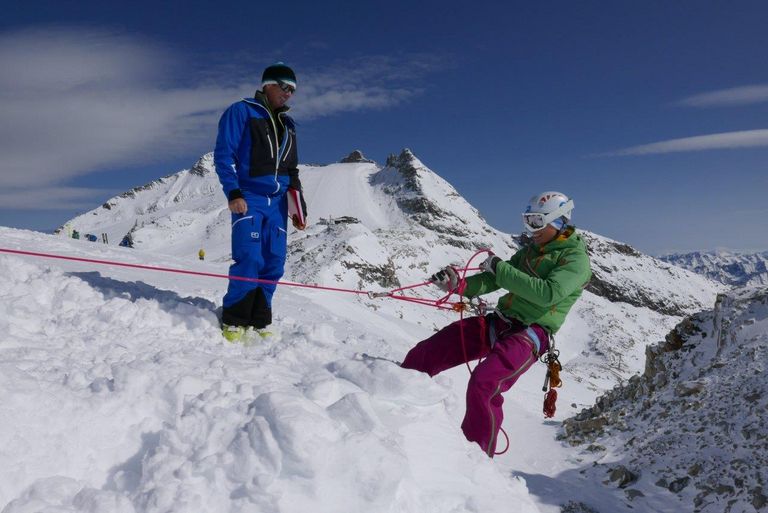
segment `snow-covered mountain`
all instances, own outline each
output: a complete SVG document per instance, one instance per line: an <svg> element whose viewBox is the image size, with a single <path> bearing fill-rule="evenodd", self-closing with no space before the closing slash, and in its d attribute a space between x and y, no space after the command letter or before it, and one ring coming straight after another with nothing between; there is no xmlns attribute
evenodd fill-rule
<svg viewBox="0 0 768 513"><path fill-rule="evenodd" d="M587 446L583 451L584 458L596 464L586 466L585 479L602 481L623 495L628 505L634 504L642 511L691 511L710 513L764 511L768 506L768 429L765 418L768 407L768 383L764 380L768 342L768 287L739 289L719 296L714 309L685 318L661 343L648 347L645 373L629 380L628 384L600 397L596 405L565 421L565 437L572 445Z"/></svg>
<svg viewBox="0 0 768 513"><path fill-rule="evenodd" d="M606 494L584 501L578 461L554 439L559 423L541 419L543 368L529 371L506 398L510 452L489 463L459 432L467 369L455 369L433 380L405 373L388 362L364 360L361 352L400 360L410 346L457 315L390 299L281 287L274 304L279 337L256 348L232 347L221 338L214 313L226 286L226 280L61 261L29 261L0 254L4 291L0 298L0 393L13 399L0 404L6 423L0 426L0 457L0 505L9 513L57 507L61 511L275 511L486 511L558 511L573 498L622 512L623 503ZM518 247L513 237L488 226L476 209L407 149L380 166L361 157L333 165L300 167L312 223L305 232L291 232L287 280L358 290L383 290L423 282L426 276L448 263L464 266L480 247L507 256ZM642 254L622 243L585 231L595 276L557 337L564 369L557 420L592 404L594 398L643 370L646 346L662 339L684 316L706 309L725 286ZM208 154L192 167L123 194L67 223L81 233L108 234L110 245L0 228L0 247L226 275L229 258L229 215ZM135 250L116 246L128 231L133 235ZM203 263L196 258L201 246L208 255ZM412 293L435 297L428 287Z"/></svg>
<svg viewBox="0 0 768 513"><path fill-rule="evenodd" d="M714 251L710 252L696 252L681 254L671 254L660 257L660 259L678 266L706 276L711 279L736 287L750 287L768 284L768 252L754 253L743 253L724 251Z"/></svg>
<svg viewBox="0 0 768 513"><path fill-rule="evenodd" d="M509 255L518 248L515 237L490 227L475 208L435 172L428 168L408 149L389 157L384 167L369 161L359 153L339 164L299 167L308 205L310 225L306 232L291 231L286 280L379 291L424 281L427 276L448 263L463 266L479 248L488 248L500 255ZM583 232L588 242L594 275L582 300L560 334L561 346L573 363L566 372L574 372L579 383L593 390L604 390L642 370L645 345L662 338L683 316L709 307L716 293L726 288L698 275L642 254L627 245L589 232ZM67 223L82 233L107 233L110 241L117 242L130 230L137 248L193 259L202 246L209 260L229 262L229 214L213 168L212 154L207 154L191 168L156 181L105 202L103 206L77 217ZM434 322L422 309L400 303L384 305L373 299L367 304L415 322L431 323L434 328L444 324L447 315ZM510 215L519 215L516 207Z"/></svg>

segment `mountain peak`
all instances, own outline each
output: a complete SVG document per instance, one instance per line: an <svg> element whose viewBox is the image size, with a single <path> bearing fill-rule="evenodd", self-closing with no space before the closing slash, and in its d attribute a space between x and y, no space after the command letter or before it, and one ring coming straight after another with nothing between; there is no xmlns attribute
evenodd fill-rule
<svg viewBox="0 0 768 513"><path fill-rule="evenodd" d="M199 176L204 176L211 172L214 168L213 163L213 153L209 152L201 157L192 167L190 170L191 174Z"/></svg>
<svg viewBox="0 0 768 513"><path fill-rule="evenodd" d="M402 170L406 168L413 167L414 163L419 161L418 160L411 150L407 148L404 148L399 155L391 154L387 157L386 166Z"/></svg>
<svg viewBox="0 0 768 513"><path fill-rule="evenodd" d="M338 162L342 163L375 163L374 161L366 158L360 150L353 150L349 155L343 158Z"/></svg>

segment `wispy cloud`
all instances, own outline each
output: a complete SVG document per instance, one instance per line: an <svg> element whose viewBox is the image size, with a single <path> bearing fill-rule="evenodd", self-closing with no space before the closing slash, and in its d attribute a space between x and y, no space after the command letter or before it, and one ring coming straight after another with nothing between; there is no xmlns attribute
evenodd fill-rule
<svg viewBox="0 0 768 513"><path fill-rule="evenodd" d="M22 194L12 188L5 188L0 191L0 207L4 209L31 210L85 210L94 208L94 197L106 198L110 191L77 187L64 187L60 186L54 187L41 186L33 188L25 189Z"/></svg>
<svg viewBox="0 0 768 513"><path fill-rule="evenodd" d="M236 99L254 94L261 72L244 76L241 69L236 73L232 62L217 63L216 69L198 65L194 71L179 66L188 59L150 40L111 31L79 27L48 27L0 34L0 147L0 208L40 208L39 202L20 202L13 199L34 189L45 191L51 203L74 206L94 190L72 187L72 180L98 171L142 165L189 154L191 159L213 148L217 121L222 111ZM302 69L293 112L298 119L312 119L344 112L386 108L402 103L421 91L412 84L421 84L423 75L434 71L440 64L426 56L412 56L397 60L382 57L364 58L318 70ZM265 62L247 68L260 70Z"/></svg>
<svg viewBox="0 0 768 513"><path fill-rule="evenodd" d="M423 85L426 75L445 68L446 64L429 55L411 55L396 57L375 56L358 58L341 64L333 65L320 71L308 71L304 79L300 78L294 113L305 120L345 112L371 109L380 110L402 103L423 92Z"/></svg>
<svg viewBox="0 0 768 513"><path fill-rule="evenodd" d="M618 156L639 155L660 154L699 151L719 149L732 149L768 146L768 129L753 130L730 132L682 138L656 142L648 144L630 147L602 154L599 156Z"/></svg>
<svg viewBox="0 0 768 513"><path fill-rule="evenodd" d="M694 107L716 107L739 106L765 102L768 102L768 85L756 85L744 86L718 90L695 95L685 98L676 103L680 105Z"/></svg>
<svg viewBox="0 0 768 513"><path fill-rule="evenodd" d="M125 167L164 159L184 151L211 145L215 134L216 113L246 90L241 87L218 87L214 84L178 88L170 84L175 69L173 56L163 48L146 40L101 30L62 28L48 28L0 34L0 67L3 71L0 83L0 187L6 192L29 187L42 188L59 186L76 177L106 168ZM70 200L76 196L74 190L69 190Z"/></svg>

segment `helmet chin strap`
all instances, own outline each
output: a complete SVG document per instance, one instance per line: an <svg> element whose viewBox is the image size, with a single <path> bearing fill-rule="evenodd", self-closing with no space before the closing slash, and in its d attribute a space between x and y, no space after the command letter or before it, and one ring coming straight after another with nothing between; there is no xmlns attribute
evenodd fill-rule
<svg viewBox="0 0 768 513"><path fill-rule="evenodd" d="M564 220L563 219L563 223L561 228L560 228L555 236L555 238L557 238L563 234L565 233L565 232L569 227L568 223Z"/></svg>

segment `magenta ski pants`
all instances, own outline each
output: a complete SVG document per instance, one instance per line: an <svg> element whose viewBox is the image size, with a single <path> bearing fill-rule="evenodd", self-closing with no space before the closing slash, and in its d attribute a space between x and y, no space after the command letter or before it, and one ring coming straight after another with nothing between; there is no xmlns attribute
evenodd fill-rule
<svg viewBox="0 0 768 513"><path fill-rule="evenodd" d="M429 338L420 342L409 351L402 364L403 368L418 370L434 376L445 370L465 363L465 352L468 361L484 358L476 367L470 376L466 396L466 413L461 427L467 439L478 443L484 452L491 457L495 454L497 438L503 418L503 394L537 361L538 355L548 350L548 336L547 331L535 324L529 327L519 324L509 324L497 318L470 317L446 326ZM491 349L486 326L490 321L494 323L497 338ZM462 328L466 348L462 349L461 334ZM540 346L537 355L535 342L537 338Z"/></svg>

